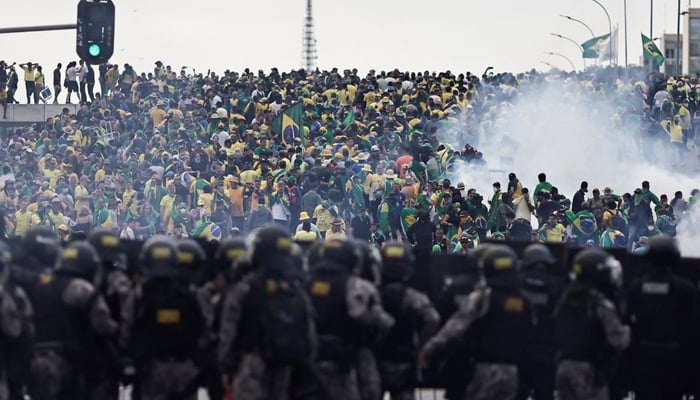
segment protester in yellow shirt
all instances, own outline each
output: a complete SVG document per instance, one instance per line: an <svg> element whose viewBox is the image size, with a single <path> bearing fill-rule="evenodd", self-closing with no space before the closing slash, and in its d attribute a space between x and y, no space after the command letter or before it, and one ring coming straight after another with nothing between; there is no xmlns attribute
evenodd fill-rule
<svg viewBox="0 0 700 400"><path fill-rule="evenodd" d="M549 217L547 222L539 231L540 235L540 239L547 242L560 243L564 242L567 237L567 233L565 227L557 221L557 216L554 214Z"/></svg>
<svg viewBox="0 0 700 400"><path fill-rule="evenodd" d="M171 213L174 207L176 189L174 185L170 184L166 186L167 195L163 196L160 202L160 209L161 227L164 231L168 233L172 233L172 224Z"/></svg>
<svg viewBox="0 0 700 400"><path fill-rule="evenodd" d="M33 212L28 209L29 202L28 198L24 197L20 202L20 209L14 213L14 217L15 221L14 222L15 225L14 236L19 237L24 236L29 230L32 226L40 223L39 217Z"/></svg>

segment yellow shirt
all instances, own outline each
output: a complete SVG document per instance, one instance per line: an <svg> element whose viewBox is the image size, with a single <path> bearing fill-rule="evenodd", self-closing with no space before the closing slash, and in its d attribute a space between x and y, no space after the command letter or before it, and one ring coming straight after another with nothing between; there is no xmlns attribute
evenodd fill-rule
<svg viewBox="0 0 700 400"><path fill-rule="evenodd" d="M127 209L131 200L136 193L136 191L132 189L133 190L128 190L123 193L122 197L122 201L121 208L124 213Z"/></svg>
<svg viewBox="0 0 700 400"><path fill-rule="evenodd" d="M202 193L199 195L199 199L198 201L202 202L202 207L204 208L205 212L207 215L211 215L212 211L213 194L211 193Z"/></svg>
<svg viewBox="0 0 700 400"><path fill-rule="evenodd" d="M15 212L15 236L24 236L27 232L34 224L38 224L40 221L38 216L34 213L28 210L24 212L20 211Z"/></svg>
<svg viewBox="0 0 700 400"><path fill-rule="evenodd" d="M324 208L323 205L319 205L314 209L313 218L316 218L316 224L320 232L324 232L330 230L333 219L333 217L330 212L330 208Z"/></svg>
<svg viewBox="0 0 700 400"><path fill-rule="evenodd" d="M163 123L167 115L166 111L161 108L157 108L152 109L150 113L154 126L155 127L157 127Z"/></svg>
<svg viewBox="0 0 700 400"><path fill-rule="evenodd" d="M49 187L53 190L56 186L57 180L60 175L61 175L61 171L57 169L51 169L53 170L45 169L43 172L44 176L48 178L49 180Z"/></svg>
<svg viewBox="0 0 700 400"><path fill-rule="evenodd" d="M236 189L230 188L228 190L228 195L232 202L233 207L231 211L233 216L244 216L243 207L243 188L244 187L240 186Z"/></svg>
<svg viewBox="0 0 700 400"><path fill-rule="evenodd" d="M76 211L80 210L80 208L84 206L89 208L90 206L90 201L88 200L80 200L78 199L82 196L88 196L89 194L88 190L84 187L82 185L76 186L74 191L75 207L74 207Z"/></svg>
<svg viewBox="0 0 700 400"><path fill-rule="evenodd" d="M37 85L45 86L45 74L44 76L43 72L38 72L38 70L34 78Z"/></svg>
<svg viewBox="0 0 700 400"><path fill-rule="evenodd" d="M556 224L553 228L549 228L545 229L545 241L559 243L563 242L563 236L566 230L562 224Z"/></svg>
<svg viewBox="0 0 700 400"><path fill-rule="evenodd" d="M21 66L21 67L24 72L24 78L25 82L34 82L35 80L34 71L36 70L27 68L27 66Z"/></svg>
<svg viewBox="0 0 700 400"><path fill-rule="evenodd" d="M165 195L160 202L161 215L160 216L161 220L167 229L168 233L172 233L172 226L171 213L174 205L175 197L169 195Z"/></svg>
<svg viewBox="0 0 700 400"><path fill-rule="evenodd" d="M679 124L675 124L669 120L665 120L661 122L663 128L669 136L671 143L683 143L683 135L682 126Z"/></svg>
<svg viewBox="0 0 700 400"><path fill-rule="evenodd" d="M56 227L64 223L64 216L61 212L55 213L53 211L49 211L47 214L53 226Z"/></svg>

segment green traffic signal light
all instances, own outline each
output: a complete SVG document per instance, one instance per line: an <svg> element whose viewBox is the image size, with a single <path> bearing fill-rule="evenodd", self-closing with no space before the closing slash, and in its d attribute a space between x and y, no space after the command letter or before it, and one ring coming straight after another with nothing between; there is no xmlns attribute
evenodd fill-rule
<svg viewBox="0 0 700 400"><path fill-rule="evenodd" d="M100 45L92 43L88 48L88 51L89 55L93 57L97 57L99 56L101 52L101 48Z"/></svg>

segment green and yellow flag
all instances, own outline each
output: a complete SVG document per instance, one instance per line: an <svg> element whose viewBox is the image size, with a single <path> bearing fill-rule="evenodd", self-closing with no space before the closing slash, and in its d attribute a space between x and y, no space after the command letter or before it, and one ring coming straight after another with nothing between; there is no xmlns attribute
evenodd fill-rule
<svg viewBox="0 0 700 400"><path fill-rule="evenodd" d="M303 145L305 142L303 120L303 108L302 103L298 103L282 111L272 122L271 127L270 127L273 132L280 135L282 143L289 145L294 145L294 139L299 137Z"/></svg>
<svg viewBox="0 0 700 400"><path fill-rule="evenodd" d="M652 40L643 34L641 34L643 48L643 52L644 58L652 60L655 64L660 66L664 61L665 59L661 52Z"/></svg>

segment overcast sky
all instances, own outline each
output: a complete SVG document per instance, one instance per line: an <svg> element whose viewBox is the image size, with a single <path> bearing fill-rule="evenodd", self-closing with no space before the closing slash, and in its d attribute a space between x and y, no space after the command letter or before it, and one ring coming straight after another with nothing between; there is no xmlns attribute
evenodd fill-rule
<svg viewBox="0 0 700 400"><path fill-rule="evenodd" d="M520 72L533 68L548 69L542 61L570 70L567 60L544 53L557 52L570 58L579 70L584 64L574 43L551 36L551 32L569 36L580 44L591 37L582 25L558 16L563 13L584 21L598 36L608 32L608 22L602 9L591 0L475 0L315 0L313 13L318 54L318 65L322 68L388 69L473 71L480 74L490 64L498 71ZM196 0L115 0L116 10L115 52L111 62L133 64L138 72L153 69L153 61L160 60L176 69L186 65L204 71L210 68L215 71L269 68L275 66L283 70L301 67L302 39L306 0ZM57 62L76 60L74 30L0 35L0 58L10 62L39 61L50 72ZM75 23L76 15L76 0L33 0L31 8L19 3L3 6L3 25L7 27L33 25ZM650 0L628 0L628 16L629 64L639 64L641 53L640 32L649 33ZM654 0L654 36L675 32L676 0ZM623 0L599 0L610 12L613 26L619 23L619 63L624 64L624 25ZM692 0L682 0L683 11Z"/></svg>

